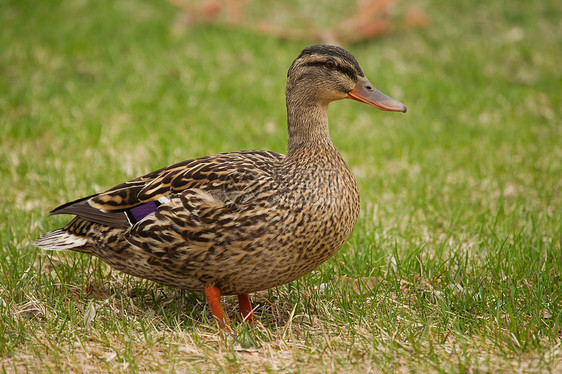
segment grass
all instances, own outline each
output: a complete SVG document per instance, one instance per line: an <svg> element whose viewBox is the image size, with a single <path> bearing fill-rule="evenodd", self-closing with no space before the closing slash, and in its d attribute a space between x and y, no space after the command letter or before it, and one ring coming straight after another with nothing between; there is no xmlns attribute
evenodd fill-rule
<svg viewBox="0 0 562 374"><path fill-rule="evenodd" d="M330 113L332 138L357 176L363 201L360 221L348 243L335 257L309 275L289 285L252 296L262 321L277 321L277 327L238 325L230 335L216 329L202 295L164 287L118 273L96 259L76 253L44 253L30 245L43 232L64 225L68 217L47 217L47 212L58 204L108 188L127 179L183 159L242 149L269 149L284 153L286 145L284 86L287 67L307 43L289 42L217 26L185 30L175 27L176 10L165 2L132 1L0 2L0 60L0 177L4 191L0 197L0 363L3 372L53 371L180 372L226 371L353 372L433 371L438 372L555 371L561 370L562 306L562 200L561 51L560 1L510 3L499 0L462 3L422 2L431 24L423 30L397 32L380 40L347 47L355 54L368 77L383 91L407 104L407 115L383 113L351 101L332 103ZM227 312L234 314L235 300L226 299Z"/></svg>

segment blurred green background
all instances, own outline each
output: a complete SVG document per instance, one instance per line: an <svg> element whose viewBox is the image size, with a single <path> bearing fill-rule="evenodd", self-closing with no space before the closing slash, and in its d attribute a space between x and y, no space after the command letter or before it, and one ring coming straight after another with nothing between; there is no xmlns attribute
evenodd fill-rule
<svg viewBox="0 0 562 374"><path fill-rule="evenodd" d="M347 100L330 104L331 137L358 179L362 200L361 219L347 246L332 260L298 284L311 289L338 276L384 278L374 297L348 311L345 319L333 311L337 326L354 326L377 311L377 321L392 337L405 333L393 313L384 314L384 297L391 294L410 309L397 312L405 322L438 328L436 336L412 329L402 341L408 347L387 355L376 343L385 344L380 334L370 335L364 357L378 360L381 371L404 366L450 367L452 371L475 370L486 356L489 371L514 363L509 358L523 353L542 358L530 367L555 369L561 322L561 273L562 89L562 1L429 1L415 2L427 22L410 28L404 21L409 2L396 2L384 35L341 45L355 54L368 78L382 91L406 104L407 114L386 113ZM76 254L54 255L63 263L52 280L42 266L50 255L40 252L29 243L42 233L64 224L69 217L47 217L48 211L59 204L103 190L131 178L181 160L240 149L266 149L285 153L287 142L284 93L287 68L302 49L318 39L285 39L239 24L218 21L187 24L181 10L168 2L140 1L0 1L0 175L4 192L0 196L0 274L2 366L37 369L45 359L52 368L79 367L81 360L70 364L60 357L52 363L41 344L57 335L28 333L48 328L17 313L33 299L45 315L63 312L56 296L47 292L45 287L83 287L101 274L104 265ZM471 348L454 360L443 351L430 356L429 364L421 363L426 351L414 347L417 340L444 346L449 336L465 336ZM307 19L337 19L342 4L329 0L302 8L290 4ZM79 326L89 299L83 295L76 300L77 317L64 326ZM167 367L145 365L142 357L131 352L130 359L138 370ZM321 372L334 360L321 355L309 360ZM287 292L286 297L305 315L314 311ZM336 368L361 368L360 359L337 362ZM22 352L33 346L36 352L28 365ZM364 336L356 330L344 339L347 343ZM440 303L430 302L426 295L439 291ZM330 292L318 300L333 300ZM291 23L286 33L299 30ZM59 320L51 328L63 329ZM62 339L65 345L76 336ZM258 364L252 370L266 370Z"/></svg>

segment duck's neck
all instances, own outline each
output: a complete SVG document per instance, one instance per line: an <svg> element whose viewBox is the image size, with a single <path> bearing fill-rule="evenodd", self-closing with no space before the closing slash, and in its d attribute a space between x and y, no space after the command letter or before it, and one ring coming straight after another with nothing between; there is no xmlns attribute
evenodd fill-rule
<svg viewBox="0 0 562 374"><path fill-rule="evenodd" d="M328 121L328 104L310 103L308 104L291 102L288 97L287 102L287 113L289 140L288 143L288 157L296 154L305 149L315 148L320 149L333 149L333 145L329 134Z"/></svg>

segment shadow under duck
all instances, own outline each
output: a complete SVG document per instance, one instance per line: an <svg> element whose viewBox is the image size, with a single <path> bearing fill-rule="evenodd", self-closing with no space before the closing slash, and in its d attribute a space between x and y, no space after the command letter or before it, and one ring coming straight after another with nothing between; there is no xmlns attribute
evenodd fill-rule
<svg viewBox="0 0 562 374"><path fill-rule="evenodd" d="M354 229L359 213L359 194L354 177L330 139L328 127L328 104L333 101L350 98L387 111L407 112L404 105L378 91L365 76L353 55L340 47L320 45L305 48L292 64L287 74L286 99L289 140L287 155L266 151L246 151L227 153L184 161L123 183L104 192L67 203L54 209L51 214L71 214L76 216L70 223L37 239L34 244L46 250L68 249L95 255L117 270L165 285L189 290L204 291L213 314L222 327L230 323L221 306L220 295L238 295L241 316L245 320L254 320L248 294L288 283L310 272L335 254L343 245Z"/></svg>

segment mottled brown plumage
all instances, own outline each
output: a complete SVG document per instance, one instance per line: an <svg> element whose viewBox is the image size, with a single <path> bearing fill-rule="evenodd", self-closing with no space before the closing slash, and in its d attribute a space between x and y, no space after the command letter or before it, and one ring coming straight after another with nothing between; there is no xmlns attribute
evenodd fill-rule
<svg viewBox="0 0 562 374"><path fill-rule="evenodd" d="M53 210L51 214L72 214L76 216L68 225L43 236L34 244L45 249L68 249L93 254L120 271L170 286L193 290L205 290L216 317L222 321L223 315L217 315L216 297L208 292L239 295L247 318L251 318L246 294L284 284L305 275L335 254L349 237L357 221L359 210L359 195L354 177L331 141L328 129L327 107L331 101L350 98L370 104L384 110L406 111L403 105L377 91L365 77L354 57L342 48L330 46L313 46L304 50L289 68L286 94L287 102L289 141L287 155L264 151L246 151L222 154L182 162L123 183L105 192L65 204Z"/></svg>

